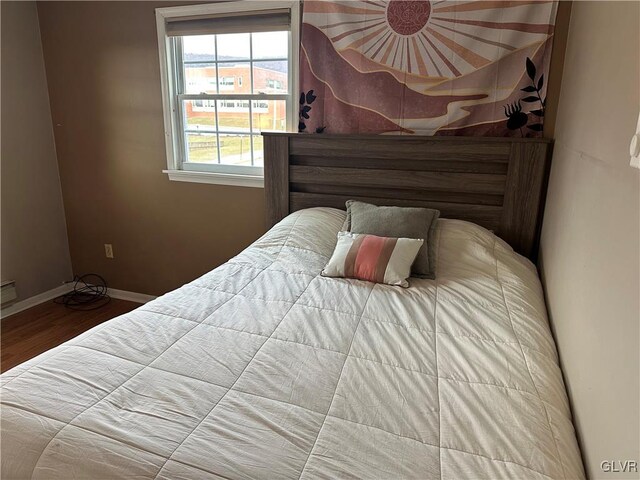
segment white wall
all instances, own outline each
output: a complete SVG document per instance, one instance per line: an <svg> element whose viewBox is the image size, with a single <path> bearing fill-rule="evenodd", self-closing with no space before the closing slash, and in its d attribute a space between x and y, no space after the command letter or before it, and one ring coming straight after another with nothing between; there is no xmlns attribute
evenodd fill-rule
<svg viewBox="0 0 640 480"><path fill-rule="evenodd" d="M548 300L548 306L588 473L591 478L638 478L639 473L621 474L604 473L599 464L604 460L640 460L639 427L640 222L640 171L629 166L629 141L635 130L640 108L640 2L587 2L579 1L573 3L555 136L556 140L542 235L540 264Z"/></svg>
<svg viewBox="0 0 640 480"><path fill-rule="evenodd" d="M1 186L1 280L15 280L19 301L61 285L63 281L71 279L72 273L53 132L36 6L35 2L2 2L0 7L1 23L1 144L0 148Z"/></svg>

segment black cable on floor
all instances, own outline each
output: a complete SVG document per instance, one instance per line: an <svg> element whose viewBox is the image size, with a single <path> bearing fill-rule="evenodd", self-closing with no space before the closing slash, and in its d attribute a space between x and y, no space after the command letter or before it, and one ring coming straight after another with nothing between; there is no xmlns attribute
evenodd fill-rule
<svg viewBox="0 0 640 480"><path fill-rule="evenodd" d="M87 274L80 276L75 275L73 290L62 296L54 299L54 303L65 305L67 308L86 311L100 308L109 303L111 299L107 292L107 284L103 277L97 274Z"/></svg>

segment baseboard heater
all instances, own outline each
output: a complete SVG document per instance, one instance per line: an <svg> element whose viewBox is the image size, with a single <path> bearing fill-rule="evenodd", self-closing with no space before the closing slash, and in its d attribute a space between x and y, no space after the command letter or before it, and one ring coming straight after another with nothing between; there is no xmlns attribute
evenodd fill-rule
<svg viewBox="0 0 640 480"><path fill-rule="evenodd" d="M3 307L12 303L17 299L17 295L15 285L15 281L3 281L0 285L0 298L1 296L0 302Z"/></svg>

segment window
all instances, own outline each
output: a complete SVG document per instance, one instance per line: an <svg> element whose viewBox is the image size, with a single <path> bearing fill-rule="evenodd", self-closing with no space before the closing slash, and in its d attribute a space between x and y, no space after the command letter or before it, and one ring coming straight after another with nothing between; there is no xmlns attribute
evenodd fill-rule
<svg viewBox="0 0 640 480"><path fill-rule="evenodd" d="M253 186L263 186L263 152L261 130L294 131L297 117L295 95L297 91L297 72L299 41L299 2L290 0L248 1L239 0L212 4L156 9L162 77L163 100L168 168L165 172L174 180Z"/></svg>

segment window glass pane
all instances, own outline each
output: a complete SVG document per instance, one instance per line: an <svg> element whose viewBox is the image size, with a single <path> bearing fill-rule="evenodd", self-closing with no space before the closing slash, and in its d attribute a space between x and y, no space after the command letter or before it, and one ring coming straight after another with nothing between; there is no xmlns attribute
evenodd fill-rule
<svg viewBox="0 0 640 480"><path fill-rule="evenodd" d="M252 51L254 59L258 59L267 58L271 59L278 58L288 58L288 32L284 31L277 32L270 32L252 33Z"/></svg>
<svg viewBox="0 0 640 480"><path fill-rule="evenodd" d="M215 133L193 133L187 132L185 135L186 139L187 159L189 162L208 163L217 163L217 138Z"/></svg>
<svg viewBox="0 0 640 480"><path fill-rule="evenodd" d="M264 130L271 131L286 131L286 101L282 100L253 100L252 107L252 126L254 131L260 131Z"/></svg>
<svg viewBox="0 0 640 480"><path fill-rule="evenodd" d="M215 132L216 128L215 115L215 101L209 100L188 100L183 102L183 110L184 126L186 130L198 132Z"/></svg>
<svg viewBox="0 0 640 480"><path fill-rule="evenodd" d="M238 95L262 94L285 94L289 93L288 76L288 52L289 32L261 32L255 33L186 36L181 38L182 48L184 91L178 92L193 95L206 94L219 95L215 100L202 98L182 100L181 121L184 127L184 162L246 166L263 166L264 160L262 131L286 131L287 123L286 101L267 99L237 99Z"/></svg>
<svg viewBox="0 0 640 480"><path fill-rule="evenodd" d="M242 33L240 34L225 34L217 35L217 45L218 61L231 60L240 60L249 59L250 55L250 33Z"/></svg>
<svg viewBox="0 0 640 480"><path fill-rule="evenodd" d="M183 47L183 60L185 63L192 62L215 62L215 35L197 35L195 36L188 36L182 37Z"/></svg>
<svg viewBox="0 0 640 480"><path fill-rule="evenodd" d="M199 63L195 64L184 64L184 73L185 93L190 94L198 94L203 93L216 94L216 69L214 63Z"/></svg>
<svg viewBox="0 0 640 480"><path fill-rule="evenodd" d="M220 163L225 164L251 166L251 136L247 135L225 134L220 133L220 142L221 158Z"/></svg>
<svg viewBox="0 0 640 480"><path fill-rule="evenodd" d="M222 132L249 133L249 100L228 99L228 100L217 100L218 110L218 114L219 130Z"/></svg>
<svg viewBox="0 0 640 480"><path fill-rule="evenodd" d="M263 138L261 135L252 135L253 142L254 154L254 166L264 166Z"/></svg>
<svg viewBox="0 0 640 480"><path fill-rule="evenodd" d="M287 93L288 89L288 68L287 61L268 61L264 62L254 62L253 67L254 93Z"/></svg>
<svg viewBox="0 0 640 480"><path fill-rule="evenodd" d="M247 93L251 93L250 78L250 63L239 62L237 63L218 63L219 87L219 94Z"/></svg>

